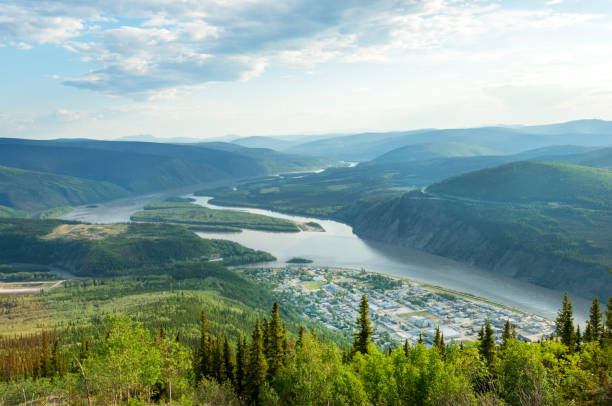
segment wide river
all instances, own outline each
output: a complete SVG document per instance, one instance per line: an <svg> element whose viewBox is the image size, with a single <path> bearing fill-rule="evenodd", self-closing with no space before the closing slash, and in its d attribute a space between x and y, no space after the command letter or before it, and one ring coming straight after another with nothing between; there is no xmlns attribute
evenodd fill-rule
<svg viewBox="0 0 612 406"><path fill-rule="evenodd" d="M353 233L350 226L335 221L289 215L267 210L259 209L215 206L209 203L210 198L190 195L198 204L212 208L238 210L301 222L315 221L323 226L325 232L280 233L245 230L240 233L196 233L203 238L217 238L230 240L251 248L271 252L279 261L273 265L282 265L291 257L303 257L314 261L314 265L363 269L407 278L417 281L471 294L549 318L554 318L561 303L562 293L458 263L454 261L407 248L403 248L360 238ZM91 207L79 207L62 218L95 223L129 222L130 215L151 201L158 201L167 194L158 194L129 199L122 199ZM590 302L582 298L573 297L576 320L582 323L585 319Z"/></svg>

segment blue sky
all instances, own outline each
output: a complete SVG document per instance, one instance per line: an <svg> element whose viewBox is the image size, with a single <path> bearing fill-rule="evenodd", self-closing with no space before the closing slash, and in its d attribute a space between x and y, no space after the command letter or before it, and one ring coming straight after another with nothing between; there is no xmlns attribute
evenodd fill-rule
<svg viewBox="0 0 612 406"><path fill-rule="evenodd" d="M0 0L0 136L34 138L83 137L106 139L138 134L150 134L161 137L216 137L228 134L251 135L301 134L399 130L429 127L444 128L499 124L535 124L585 118L612 119L612 2L608 0L336 0L332 1L304 0Z"/></svg>

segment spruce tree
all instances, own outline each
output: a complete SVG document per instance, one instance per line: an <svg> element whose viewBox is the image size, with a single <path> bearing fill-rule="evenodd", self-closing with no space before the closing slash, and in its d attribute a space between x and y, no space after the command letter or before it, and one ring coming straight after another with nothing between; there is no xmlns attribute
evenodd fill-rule
<svg viewBox="0 0 612 406"><path fill-rule="evenodd" d="M595 297L592 303L589 313L589 318L588 323L591 329L591 336L589 341L598 341L602 338L603 334L602 314L600 308L599 302L597 297Z"/></svg>
<svg viewBox="0 0 612 406"><path fill-rule="evenodd" d="M224 335L223 355L224 369L224 373L223 380L227 380L235 384L235 368L233 354L226 335L225 337Z"/></svg>
<svg viewBox="0 0 612 406"><path fill-rule="evenodd" d="M510 323L507 319L504 325L504 330L502 334L502 340L503 340L502 344L502 348L505 349L509 340L512 338L514 338L512 332L512 328Z"/></svg>
<svg viewBox="0 0 612 406"><path fill-rule="evenodd" d="M305 331L304 327L302 326L300 326L297 343L296 344L296 348L299 347L301 347L303 343L303 339Z"/></svg>
<svg viewBox="0 0 612 406"><path fill-rule="evenodd" d="M556 327L557 335L560 339L562 344L566 345L571 353L574 349L575 343L575 334L573 316L572 304L568 297L567 291L565 292L562 304L562 308L558 311L558 316L556 320Z"/></svg>
<svg viewBox="0 0 612 406"><path fill-rule="evenodd" d="M372 335L373 331L371 326L371 322L368 316L369 310L369 306L367 298L363 293L359 309L359 316L357 320L358 331L355 333L354 340L353 349L353 353L360 352L363 354L367 353L371 335Z"/></svg>
<svg viewBox="0 0 612 406"><path fill-rule="evenodd" d="M197 350L196 362L196 366L194 368L197 383L204 377L208 376L210 372L209 370L210 360L211 355L209 349L209 337L207 331L207 320L206 316L205 309L202 309L200 319L201 323L200 328L200 342L199 346Z"/></svg>
<svg viewBox="0 0 612 406"><path fill-rule="evenodd" d="M265 381L267 365L264 354L263 341L263 337L259 318L257 318L254 330L252 336L252 341L249 354L248 370L246 380L246 390L250 404L261 405L260 392L261 388Z"/></svg>
<svg viewBox="0 0 612 406"><path fill-rule="evenodd" d="M424 344L424 341L422 335L422 331L419 331L419 338L417 343L420 344Z"/></svg>
<svg viewBox="0 0 612 406"><path fill-rule="evenodd" d="M593 341L593 338L591 326L589 321L587 321L586 324L585 331L583 336L583 340L585 343Z"/></svg>
<svg viewBox="0 0 612 406"><path fill-rule="evenodd" d="M217 335L215 342L215 345L213 355L213 376L218 382L222 382L224 378L223 350L223 346L221 336Z"/></svg>
<svg viewBox="0 0 612 406"><path fill-rule="evenodd" d="M441 337L439 327L438 325L435 330L434 341L433 345L439 349L440 345Z"/></svg>
<svg viewBox="0 0 612 406"><path fill-rule="evenodd" d="M582 347L581 348L582 335L581 337L580 325L578 325L576 330L575 337L575 350L576 352L580 352Z"/></svg>
<svg viewBox="0 0 612 406"><path fill-rule="evenodd" d="M241 334L239 334L237 340L236 363L235 378L235 382L236 391L239 396L243 396L245 387L245 381L247 373L247 366L248 362L247 351L246 345L247 347L246 336L244 339L244 343Z"/></svg>
<svg viewBox="0 0 612 406"><path fill-rule="evenodd" d="M409 343L407 339L405 339L404 345L403 347L405 356L408 357L409 355L410 347Z"/></svg>
<svg viewBox="0 0 612 406"><path fill-rule="evenodd" d="M278 303L275 301L272 309L270 321L268 325L268 333L266 357L268 368L268 379L270 380L274 377L276 373L283 365L285 352L284 343L286 336L283 335L284 330L280 320Z"/></svg>
<svg viewBox="0 0 612 406"><path fill-rule="evenodd" d="M481 356L486 360L489 365L493 362L495 354L495 343L493 333L490 322L490 319L488 318L483 329L483 337L479 344L479 348Z"/></svg>

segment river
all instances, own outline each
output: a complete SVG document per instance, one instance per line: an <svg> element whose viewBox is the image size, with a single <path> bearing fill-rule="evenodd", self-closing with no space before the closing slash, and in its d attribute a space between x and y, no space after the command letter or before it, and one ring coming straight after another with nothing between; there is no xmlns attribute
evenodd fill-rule
<svg viewBox="0 0 612 406"><path fill-rule="evenodd" d="M410 249L363 239L355 235L350 226L334 221L290 215L261 209L216 206L209 203L210 197L192 196L197 204L216 209L227 209L244 211L302 222L316 221L324 228L325 232L280 233L246 230L240 233L196 233L203 238L216 238L230 240L251 248L271 252L279 261L272 265L284 265L285 261L293 257L301 257L313 260L315 266L329 266L361 269L393 275L462 292L467 292L500 303L549 318L554 318L561 304L562 292L544 288L525 282L488 272L437 256ZM129 216L149 202L158 201L169 193L113 201L94 207L80 207L62 218L97 223L124 222L129 220ZM572 297L577 322L584 322L590 303L585 298Z"/></svg>

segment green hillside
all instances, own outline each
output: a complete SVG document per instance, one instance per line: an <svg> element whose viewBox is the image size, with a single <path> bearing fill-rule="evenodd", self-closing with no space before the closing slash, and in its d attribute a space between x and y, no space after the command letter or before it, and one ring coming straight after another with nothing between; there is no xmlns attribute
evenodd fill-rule
<svg viewBox="0 0 612 406"><path fill-rule="evenodd" d="M249 249L229 241L202 239L182 226L140 223L126 224L96 225L52 220L0 219L0 250L3 263L23 263L49 265L54 265L69 269L75 274L95 277L152 272L154 268L178 261L205 260L222 257L224 264L232 265L255 262L264 262L274 260L272 256L266 253Z"/></svg>
<svg viewBox="0 0 612 406"><path fill-rule="evenodd" d="M441 142L410 145L398 148L384 154L372 161L372 163L378 163L382 164L434 159L434 158L451 157L464 157L488 155L495 155L496 153L493 149L480 146L480 145L448 141L450 142Z"/></svg>
<svg viewBox="0 0 612 406"><path fill-rule="evenodd" d="M110 183L40 172L17 169L0 166L0 205L23 211L30 212L40 211L52 207L78 205L122 197L128 194L126 190Z"/></svg>
<svg viewBox="0 0 612 406"><path fill-rule="evenodd" d="M433 194L456 197L473 200L512 203L537 203L560 204L588 208L612 208L612 173L606 170L561 163L533 162L516 162L493 168L481 170L445 180L428 187L427 191Z"/></svg>

